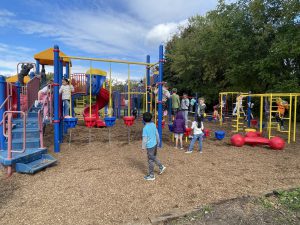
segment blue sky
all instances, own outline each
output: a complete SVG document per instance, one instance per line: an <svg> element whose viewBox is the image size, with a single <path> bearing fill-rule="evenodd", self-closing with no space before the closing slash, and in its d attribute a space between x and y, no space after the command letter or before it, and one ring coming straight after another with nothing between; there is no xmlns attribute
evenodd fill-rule
<svg viewBox="0 0 300 225"><path fill-rule="evenodd" d="M176 33L178 26L186 24L189 17L198 14L202 15L216 7L218 0L121 0L30 0L0 0L0 74L11 75L16 73L16 66L18 62L27 61L33 61L33 55L56 44L60 45L60 49L68 55L120 59L134 61L145 61L146 55L150 53L152 61L157 61L159 44L167 41L172 34ZM114 78L124 80L127 75L127 65L112 65ZM73 72L85 72L89 66L90 62L78 61L73 61ZM136 79L144 75L144 67L132 66L132 78ZM106 63L92 63L93 67L107 70L110 66ZM53 71L50 66L46 71Z"/></svg>

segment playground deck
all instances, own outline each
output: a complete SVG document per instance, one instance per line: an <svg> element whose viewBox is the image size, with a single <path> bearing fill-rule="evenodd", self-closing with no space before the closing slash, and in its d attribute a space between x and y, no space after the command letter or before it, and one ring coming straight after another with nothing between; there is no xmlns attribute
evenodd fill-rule
<svg viewBox="0 0 300 225"><path fill-rule="evenodd" d="M235 148L230 145L228 131L223 141L217 141L212 138L204 141L203 154L184 154L181 150L174 149L173 144L169 141L169 133L166 126L164 130L164 149L159 152L159 158L168 168L162 176L157 175L154 182L144 182L143 177L147 171L146 153L140 150L140 141L142 125L141 121L136 122L131 129L131 143L127 145L127 131L122 121L117 121L116 126L111 128L111 145L108 144L108 129L89 129L80 125L72 131L72 140L70 144L67 136L59 154L53 154L53 134L51 128L47 129L46 146L51 146L48 151L58 159L58 165L33 176L14 173L11 179L0 178L0 224L58 224L144 224L149 223L148 217L167 213L175 209L184 211L200 205L245 195L260 195L275 189L286 189L299 186L300 154L299 147L295 144L288 145L284 151L274 151L264 147L257 147L245 146L241 148ZM219 129L214 122L205 122L206 128ZM296 138L299 140L299 131Z"/></svg>

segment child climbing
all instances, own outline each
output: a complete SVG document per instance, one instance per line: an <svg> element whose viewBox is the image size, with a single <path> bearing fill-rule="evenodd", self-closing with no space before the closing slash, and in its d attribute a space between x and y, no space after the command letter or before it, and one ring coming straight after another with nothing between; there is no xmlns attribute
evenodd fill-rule
<svg viewBox="0 0 300 225"><path fill-rule="evenodd" d="M67 79L63 79L62 81L62 85L59 90L59 93L62 94L63 107L64 117L69 116L70 116L70 106L71 92L74 92L74 88L73 86L69 84L69 80Z"/></svg>
<svg viewBox="0 0 300 225"><path fill-rule="evenodd" d="M245 115L243 108L243 97L241 93L241 92L237 95L236 100L235 107L232 114L234 116L238 115L236 114L239 113L237 114L243 113Z"/></svg>
<svg viewBox="0 0 300 225"><path fill-rule="evenodd" d="M39 89L38 96L38 100L35 104L36 108L38 105L38 104L42 104L44 108L43 111L44 116L44 120L48 120L49 114L49 106L48 104L51 97L51 85L53 84L53 80L51 79L45 87L40 90Z"/></svg>
<svg viewBox="0 0 300 225"><path fill-rule="evenodd" d="M180 142L180 149L183 149L183 143L182 139L183 135L186 130L185 121L182 112L180 112L182 111L178 112L174 121L173 122L173 131L175 135L175 141L176 145L175 146L176 150L178 147L178 139Z"/></svg>
<svg viewBox="0 0 300 225"><path fill-rule="evenodd" d="M278 98L276 99L277 111L275 117L277 122L280 124L280 130L284 130L284 118L285 110L288 109L288 103L280 98Z"/></svg>
<svg viewBox="0 0 300 225"><path fill-rule="evenodd" d="M149 171L148 175L145 176L144 179L150 181L155 180L154 171L154 162L159 168L159 174L161 174L165 171L166 167L163 165L161 163L157 158L157 147L159 144L159 140L160 142L158 131L155 125L151 120L152 118L152 114L148 112L147 112L143 114L143 121L146 123L143 129L142 140L142 148L143 150L147 149L148 162L149 166Z"/></svg>
<svg viewBox="0 0 300 225"><path fill-rule="evenodd" d="M198 139L198 148L200 153L202 153L202 147L203 133L204 127L203 123L203 119L202 117L198 117L197 116L196 121L193 122L191 128L193 130L193 134L194 134L190 144L189 149L184 153L192 153L194 146L195 143Z"/></svg>

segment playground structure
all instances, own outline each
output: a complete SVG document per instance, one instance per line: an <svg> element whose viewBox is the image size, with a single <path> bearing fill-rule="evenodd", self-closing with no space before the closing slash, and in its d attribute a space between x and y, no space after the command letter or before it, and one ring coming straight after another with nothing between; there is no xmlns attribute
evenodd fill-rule
<svg viewBox="0 0 300 225"><path fill-rule="evenodd" d="M160 138L160 145L162 145L162 97L163 61L164 63L163 54L163 47L164 46L160 45L159 50L159 63L151 64L150 61L150 56L147 56L147 59L146 63L142 62L133 62L122 60L103 59L99 58L94 58L71 56L64 55L59 58L59 53L60 51L58 46L54 46L54 105L54 151L59 153L62 134L61 126L62 122L58 114L59 110L59 95L58 90L59 82L62 78L62 70L63 64L59 62L68 59L65 61L78 60L83 60L100 62L115 63L120 63L128 65L128 109L127 116L123 117L124 122L127 127L133 126L134 118L131 114L130 72L130 65L139 65L146 66L146 75L147 87L151 86L150 85L150 68L158 64L159 66L159 82L157 82L158 86L158 130ZM86 83L89 84L90 104L88 114L86 109L84 110L85 114L85 121L89 121L92 123L97 119L92 115L99 107L105 105L106 102L98 100L96 105L94 106L94 112L91 104L91 98L92 94L100 93L100 97L104 95L97 91L101 86L101 81L103 86L104 79L102 74L102 79L97 77L98 74L92 74L92 68L90 65L90 74L86 74L89 79ZM112 99L111 82L109 83L110 88L109 95L109 110L108 108L109 115L103 119L106 121L109 121L112 127L116 118L112 116ZM147 104L146 110L149 111L150 100L150 96L146 94ZM67 67L67 79L70 75L70 71ZM111 64L110 66L110 81L111 81ZM69 68L69 63L65 65ZM67 118L68 121L71 118ZM66 117L64 120L66 121Z"/></svg>
<svg viewBox="0 0 300 225"><path fill-rule="evenodd" d="M245 93L241 93L241 97L247 97L248 106L251 102L252 98L260 98L259 113L259 121L255 120L252 120L251 115L252 114L251 107L247 107L247 115L242 116L239 109L239 104L237 107L237 111L236 118L233 119L233 132L239 132L244 130L243 125L244 125L245 117L243 116L247 116L247 127L251 127L251 121L253 126L257 124L260 132L262 132L264 127L266 127L268 136L269 139L274 137L274 130L278 131L278 132L287 134L287 140L289 144L291 140L294 142L296 141L296 127L297 105L297 99L300 95L300 93L271 93L259 94ZM278 107L275 103L277 98L284 98L288 99L288 109L287 116L282 118L285 121L287 121L287 130L281 130L278 126L278 122L274 120L276 120L275 114L278 113ZM236 95L240 92L220 92L220 102L222 107L224 104L224 96L227 96L229 94ZM223 110L221 106L220 118L224 118ZM220 125L223 126L223 119L220 119ZM266 115L264 119L264 114Z"/></svg>
<svg viewBox="0 0 300 225"><path fill-rule="evenodd" d="M145 93L140 94L140 91L131 93L130 84L130 65L139 65L146 66L146 77L147 87L150 87L150 68L159 64L158 89L158 128L160 136L160 140L162 140L162 108L161 101L162 97L163 61L163 46L159 46L159 62L154 64L150 62L150 56L147 56L146 62L133 62L121 60L116 60L67 56L55 46L35 55L36 62L35 67L35 73L26 82L26 86L21 86L18 82L12 83L6 81L5 77L0 76L0 131L0 148L0 163L7 168L7 174L10 176L14 170L23 173L34 173L56 163L56 159L47 154L47 150L44 146L43 141L44 116L50 118L50 122L54 127L54 152L60 152L60 144L69 128L75 127L77 123L77 119L74 115L73 107L74 101L81 96L88 94L90 99L89 106L84 108L83 115L86 120L101 126L104 125L111 128L115 123L116 117L113 116L112 99L111 63L120 63L128 65L128 105L127 116L123 117L125 125L129 128L133 123L135 118L130 115L131 111L131 94L143 96L144 110L150 111L150 97L144 87ZM92 68L84 74L75 74L71 75L71 59L107 62L110 64L109 80L109 91L105 89L106 72ZM41 104L35 106L35 102L38 98L38 92L40 89L41 80L40 73L40 64L44 68L45 65L54 65L54 82L49 88L49 93L45 101ZM75 84L75 92L71 95L70 108L70 116L63 117L61 97L59 95L59 89L63 78L71 78L71 84ZM98 110L109 104L108 116L105 117L103 122L99 117ZM92 95L96 95L96 103L92 104ZM47 115L44 114L46 104L51 109L47 111ZM65 74L62 73L65 66ZM14 76L13 80L16 81Z"/></svg>

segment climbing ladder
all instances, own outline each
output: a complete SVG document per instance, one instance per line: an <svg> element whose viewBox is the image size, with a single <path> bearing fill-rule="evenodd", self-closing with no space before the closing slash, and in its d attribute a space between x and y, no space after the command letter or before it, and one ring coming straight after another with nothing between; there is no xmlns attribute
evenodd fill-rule
<svg viewBox="0 0 300 225"><path fill-rule="evenodd" d="M278 112L277 108L279 107L275 105L272 103L276 103L276 98L278 98L278 96L277 95L275 99L271 93L270 98L270 111L268 127L268 137L270 138L274 137L272 130L276 130L278 132L283 133L287 133L288 137L288 143L290 143L291 130L292 120L292 109L291 105L289 105L288 112L288 117L284 117L283 119L288 122L284 124L288 124L288 128L289 129L285 130L280 129L280 124L276 120L275 114ZM292 94L291 94L288 96L290 104L292 102L293 98ZM296 100L296 97L295 98Z"/></svg>
<svg viewBox="0 0 300 225"><path fill-rule="evenodd" d="M74 107L75 117L79 118L77 119L79 120L83 120L83 114L82 114L84 109L86 106L86 100L84 96L81 96L76 99L75 100L76 107Z"/></svg>
<svg viewBox="0 0 300 225"><path fill-rule="evenodd" d="M236 118L232 120L233 124L232 123L233 131L234 132L239 132L244 130L243 125L244 125L245 117L246 116L244 110L238 105L237 107Z"/></svg>

